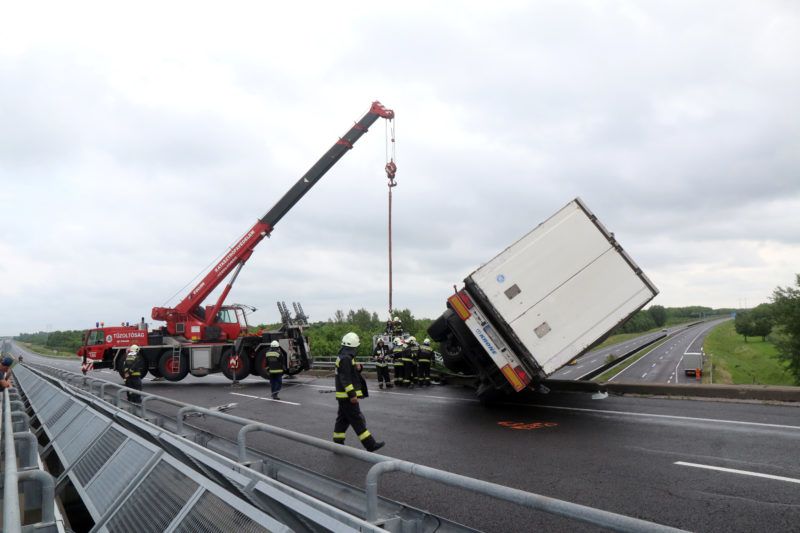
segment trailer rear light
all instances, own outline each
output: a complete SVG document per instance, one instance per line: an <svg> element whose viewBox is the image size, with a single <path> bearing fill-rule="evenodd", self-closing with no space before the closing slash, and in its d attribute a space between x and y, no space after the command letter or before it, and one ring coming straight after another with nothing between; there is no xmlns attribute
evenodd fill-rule
<svg viewBox="0 0 800 533"><path fill-rule="evenodd" d="M507 380L517 392L521 391L525 388L526 384L517 373L522 370L518 367L515 369L510 366L510 363L501 368L502 373L503 373ZM523 371L523 375L527 378L527 377Z"/></svg>
<svg viewBox="0 0 800 533"><path fill-rule="evenodd" d="M448 301L453 309L460 318L465 321L471 316L471 314L465 305L456 293L448 298Z"/></svg>
<svg viewBox="0 0 800 533"><path fill-rule="evenodd" d="M463 290L458 292L458 295L461 300L466 307L467 309L471 309L474 305L469 295Z"/></svg>
<svg viewBox="0 0 800 533"><path fill-rule="evenodd" d="M522 367L518 366L513 369L522 382L526 385L530 383L531 379L527 374Z"/></svg>

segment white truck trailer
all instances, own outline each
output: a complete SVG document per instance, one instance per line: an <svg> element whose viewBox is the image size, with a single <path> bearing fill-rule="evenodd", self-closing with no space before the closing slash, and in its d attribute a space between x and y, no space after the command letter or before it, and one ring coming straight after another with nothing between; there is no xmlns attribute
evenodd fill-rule
<svg viewBox="0 0 800 533"><path fill-rule="evenodd" d="M463 288L448 298L446 311L428 329L431 338L441 343L444 364L451 370L477 375L480 381L478 395L483 399L492 399L498 392L511 393L536 386L549 375L603 340L613 328L622 323L656 296L658 290L583 202L575 199L498 255L466 277Z"/></svg>

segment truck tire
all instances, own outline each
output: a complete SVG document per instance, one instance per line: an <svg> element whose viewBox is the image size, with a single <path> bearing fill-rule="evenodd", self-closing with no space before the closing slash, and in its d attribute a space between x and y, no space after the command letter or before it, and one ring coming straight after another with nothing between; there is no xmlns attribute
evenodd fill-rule
<svg viewBox="0 0 800 533"><path fill-rule="evenodd" d="M220 361L220 369L224 376L232 381L239 381L245 379L250 373L251 362L248 356L243 354L239 358L240 367L234 370L230 366L230 361L234 354L233 348L225 348L222 353Z"/></svg>
<svg viewBox="0 0 800 533"><path fill-rule="evenodd" d="M463 349L456 339L451 336L441 343L443 363L445 367L454 372L469 373L469 367L463 353Z"/></svg>
<svg viewBox="0 0 800 533"><path fill-rule="evenodd" d="M182 380L188 373L188 361L183 352L178 359L177 364L173 359L173 355L172 350L165 350L160 356L158 364L158 370L162 377L168 381L174 382Z"/></svg>
<svg viewBox="0 0 800 533"><path fill-rule="evenodd" d="M268 362L266 356L267 351L269 351L269 347L263 346L256 351L254 362L254 373L261 377L265 379L269 379L269 373Z"/></svg>
<svg viewBox="0 0 800 533"><path fill-rule="evenodd" d="M449 331L447 324L447 320L446 313L450 310L448 310L439 317L429 326L427 332L431 339L437 342L441 342L447 338Z"/></svg>

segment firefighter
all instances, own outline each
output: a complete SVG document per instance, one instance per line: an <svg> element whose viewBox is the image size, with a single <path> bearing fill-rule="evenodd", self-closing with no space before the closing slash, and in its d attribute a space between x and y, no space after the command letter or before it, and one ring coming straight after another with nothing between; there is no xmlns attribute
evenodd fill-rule
<svg viewBox="0 0 800 533"><path fill-rule="evenodd" d="M14 362L11 356L4 356L0 361L0 390L9 388L11 387L10 376L10 370Z"/></svg>
<svg viewBox="0 0 800 533"><path fill-rule="evenodd" d="M403 329L401 319L398 317L394 317L392 324L392 334L396 336L401 336L403 332Z"/></svg>
<svg viewBox="0 0 800 533"><path fill-rule="evenodd" d="M418 366L419 346L415 337L411 336L408 340L408 359L405 361L406 365L405 373L408 383L409 388L414 388L418 383Z"/></svg>
<svg viewBox="0 0 800 533"><path fill-rule="evenodd" d="M404 371L404 359L405 347L403 341L400 337L396 337L393 342L392 354L394 366L395 379L394 384L399 387L404 386L404 380L405 376Z"/></svg>
<svg viewBox="0 0 800 533"><path fill-rule="evenodd" d="M271 390L271 397L275 400L279 400L278 394L282 387L282 378L284 371L281 352L278 340L273 340L270 344L270 350L265 354L269 371Z"/></svg>
<svg viewBox="0 0 800 533"><path fill-rule="evenodd" d="M360 341L358 335L352 331L343 336L341 343L341 348L336 360L335 393L338 405L338 411L333 433L333 442L344 445L347 427L352 426L363 446L369 451L376 451L386 444L381 441L376 441L366 426L366 421L359 406L359 398L364 396L361 386L361 379L354 361Z"/></svg>
<svg viewBox="0 0 800 533"><path fill-rule="evenodd" d="M379 338L375 349L372 358L376 365L377 377L380 389L393 387L393 385L390 378L388 365L390 357L388 347L385 346L383 339Z"/></svg>
<svg viewBox="0 0 800 533"><path fill-rule="evenodd" d="M123 364L123 374L126 387L140 391L142 390L142 372L145 367L145 362L143 358L139 353L139 345L133 344L126 350L126 357ZM133 392L127 392L128 401L133 404L141 404L141 395Z"/></svg>
<svg viewBox="0 0 800 533"><path fill-rule="evenodd" d="M430 347L430 338L425 338L423 343L419 348L419 355L418 359L419 371L419 378L420 386L430 386L431 382L430 375L430 370L433 359L433 351Z"/></svg>

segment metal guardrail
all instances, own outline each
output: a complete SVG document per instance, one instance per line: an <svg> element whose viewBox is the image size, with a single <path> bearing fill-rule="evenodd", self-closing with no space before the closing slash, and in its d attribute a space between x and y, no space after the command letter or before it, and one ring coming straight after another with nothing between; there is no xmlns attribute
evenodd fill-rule
<svg viewBox="0 0 800 533"><path fill-rule="evenodd" d="M16 533L32 530L39 532L63 531L60 522L56 522L55 503L55 487L54 478L39 468L37 441L33 433L27 430L29 418L24 412L25 404L17 400L12 400L12 394L16 397L16 389L4 389L2 393L2 417L0 423L4 443L3 450L3 532ZM40 518L35 524L22 526L23 518L21 512L21 503L19 497L20 487L23 488L25 511L36 511ZM13 421L16 415L23 427L15 426ZM18 456L17 451L18 446L23 453ZM21 410L12 412L13 407Z"/></svg>
<svg viewBox="0 0 800 533"><path fill-rule="evenodd" d="M402 471L414 476L435 481L494 498L524 506L535 510L617 531L632 532L678 532L682 530L545 496L539 495L401 460L341 445L267 424L254 423L250 420L213 410L191 405L143 392L135 391L143 395L142 412L146 413L146 401L148 397L176 405L183 405L178 412L177 431L180 436L183 431L183 418L190 413L197 413L242 425L237 438L239 449L239 462L247 464L246 435L254 431L264 432L296 442L373 464L367 475L365 496L366 520L376 525L382 525L393 517L377 517L378 480L383 473L391 471ZM90 380L89 391L94 390L94 384L103 380L89 378L61 370L52 369L59 376ZM100 386L101 395L107 386L118 388L116 399L120 401L122 392L132 390L120 385L107 382Z"/></svg>
<svg viewBox="0 0 800 533"><path fill-rule="evenodd" d="M18 369L15 373L49 441L43 455L55 453L63 470L59 475L58 484L62 488L69 482L79 495L94 523L92 531L121 531L154 532L183 530L196 531L291 531L287 526L171 456L162 449L93 409L74 395L70 394L27 369Z"/></svg>

